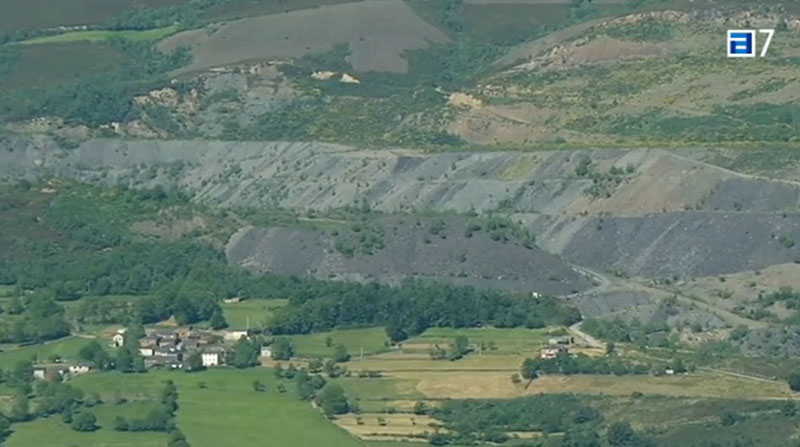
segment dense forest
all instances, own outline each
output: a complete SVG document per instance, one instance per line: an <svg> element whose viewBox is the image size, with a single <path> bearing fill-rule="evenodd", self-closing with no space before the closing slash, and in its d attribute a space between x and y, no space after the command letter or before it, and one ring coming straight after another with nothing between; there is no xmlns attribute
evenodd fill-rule
<svg viewBox="0 0 800 447"><path fill-rule="evenodd" d="M410 281L396 287L373 284L365 284L299 280L286 296L290 298L290 305L277 312L271 326L272 332L290 334L329 330L336 327L362 325L387 325L387 333L392 340L398 341L419 333L430 327L476 327L486 325L501 327L543 327L546 323L571 324L580 320L580 315L577 309L567 307L552 298L520 298L508 293L442 284Z"/></svg>

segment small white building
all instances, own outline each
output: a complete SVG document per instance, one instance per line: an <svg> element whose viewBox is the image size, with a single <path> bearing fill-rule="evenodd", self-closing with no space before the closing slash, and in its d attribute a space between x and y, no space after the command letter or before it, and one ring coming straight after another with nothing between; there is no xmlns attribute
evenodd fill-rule
<svg viewBox="0 0 800 447"><path fill-rule="evenodd" d="M150 357L154 356L154 349L151 347L143 347L139 349L140 354L144 357Z"/></svg>
<svg viewBox="0 0 800 447"><path fill-rule="evenodd" d="M46 375L46 369L42 368L35 368L33 371L33 376L35 379L44 380Z"/></svg>
<svg viewBox="0 0 800 447"><path fill-rule="evenodd" d="M224 337L225 341L233 342L238 341L243 337L247 338L249 334L247 330L230 330L225 332Z"/></svg>
<svg viewBox="0 0 800 447"><path fill-rule="evenodd" d="M111 346L117 348L121 347L123 346L125 341L124 334L125 333L119 333L119 332L112 337Z"/></svg>
<svg viewBox="0 0 800 447"><path fill-rule="evenodd" d="M70 365L69 368L69 373L73 375L85 374L91 371L91 367L87 364L77 364L75 365Z"/></svg>
<svg viewBox="0 0 800 447"><path fill-rule="evenodd" d="M541 359L550 360L554 359L560 356L560 355L564 355L568 354L568 348L564 346L550 346L541 350L540 357Z"/></svg>
<svg viewBox="0 0 800 447"><path fill-rule="evenodd" d="M221 353L217 352L204 352L201 354L202 362L203 367L214 367L218 366L222 363L221 360Z"/></svg>
<svg viewBox="0 0 800 447"><path fill-rule="evenodd" d="M260 353L261 357L270 358L272 357L272 352L271 347L267 346L262 346L260 350Z"/></svg>

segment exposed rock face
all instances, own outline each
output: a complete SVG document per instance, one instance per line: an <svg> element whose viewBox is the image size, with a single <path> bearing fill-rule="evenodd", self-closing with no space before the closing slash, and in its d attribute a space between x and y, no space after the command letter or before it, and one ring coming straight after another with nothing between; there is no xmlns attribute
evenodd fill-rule
<svg viewBox="0 0 800 447"><path fill-rule="evenodd" d="M105 184L125 184L133 187L176 186L188 192L194 200L223 207L253 207L276 206L299 209L320 210L367 203L372 209L387 212L417 211L503 213L525 223L533 232L539 246L574 263L603 270L613 266L634 275L659 277L710 275L757 269L774 264L800 260L794 241L800 241L800 214L796 213L800 195L798 183L741 174L689 158L686 154L654 150L615 150L530 152L427 153L404 149L375 151L320 143L91 140L74 149L62 149L46 138L7 138L0 143L0 178L56 175ZM377 266L367 264L330 270L344 277L354 270L378 277ZM304 261L297 271L319 268L317 264ZM588 175L580 172L579 165L591 161ZM331 259L343 266L356 262ZM381 268L401 268L388 263ZM277 240L266 231L267 240Z"/></svg>

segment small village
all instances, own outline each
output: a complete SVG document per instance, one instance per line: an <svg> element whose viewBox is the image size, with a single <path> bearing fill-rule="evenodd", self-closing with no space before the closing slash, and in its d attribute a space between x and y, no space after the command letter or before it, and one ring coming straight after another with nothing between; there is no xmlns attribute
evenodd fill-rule
<svg viewBox="0 0 800 447"><path fill-rule="evenodd" d="M249 330L210 331L197 329L190 327L178 327L176 328L154 328L146 330L146 335L138 341L138 351L143 359L145 368L149 369L156 368L177 370L186 368L186 360L195 353L200 353L203 368L210 368L226 366L233 351L233 345L242 338L249 338ZM46 363L38 363L34 365L34 378L41 380L56 380L69 376L74 376L90 372L96 367L88 362L80 362L69 364L62 363L57 360ZM126 344L125 329L119 329L109 338L108 347L118 349ZM260 351L261 358L269 358L272 354L270 346L261 346Z"/></svg>

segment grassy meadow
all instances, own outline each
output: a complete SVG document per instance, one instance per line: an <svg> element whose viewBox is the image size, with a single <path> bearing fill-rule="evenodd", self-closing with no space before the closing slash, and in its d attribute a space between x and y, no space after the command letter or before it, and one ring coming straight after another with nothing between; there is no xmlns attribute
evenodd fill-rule
<svg viewBox="0 0 800 447"><path fill-rule="evenodd" d="M140 6L153 7L159 7L168 6L180 3L186 0L72 0L59 2L57 7L49 0L5 0L0 3L0 33L24 30L29 30L62 26L75 26L97 24L109 21L134 7Z"/></svg>
<svg viewBox="0 0 800 447"><path fill-rule="evenodd" d="M6 445L12 447L36 446L41 447L60 447L64 446L101 447L113 446L118 447L162 447L166 443L167 434L152 432L118 432L113 430L113 422L115 417L120 416L128 418L133 417L141 418L150 410L154 408L153 403L145 401L136 401L117 405L109 403L100 405L89 409L98 419L99 431L88 433L77 432L73 430L56 416L14 426L14 434L8 441Z"/></svg>
<svg viewBox="0 0 800 447"><path fill-rule="evenodd" d="M354 360L358 358L362 348L365 356L382 352L388 350L385 344L388 339L383 327L373 327L375 328L346 329L310 334L290 336L295 348L296 355L300 357L331 357L336 346L343 343ZM331 340L330 347L325 343L329 336Z"/></svg>
<svg viewBox="0 0 800 447"><path fill-rule="evenodd" d="M51 43L56 43L77 42L81 41L90 42L101 42L111 38L120 38L132 40L147 41L153 41L158 40L176 32L178 28L174 25L165 27L146 30L97 30L77 31L54 35L44 36L25 40L19 43L27 45Z"/></svg>
<svg viewBox="0 0 800 447"><path fill-rule="evenodd" d="M65 359L75 359L79 350L84 346L90 342L90 340L82 337L72 336L44 344L24 346L5 345L0 353L0 368L5 369L13 368L14 365L20 361L29 360L47 362L51 356L57 355Z"/></svg>
<svg viewBox="0 0 800 447"><path fill-rule="evenodd" d="M277 299L271 300L246 300L235 303L225 303L221 304L226 321L231 328L246 328L249 320L250 327L260 326L267 322L276 309L286 305L287 300Z"/></svg>
<svg viewBox="0 0 800 447"><path fill-rule="evenodd" d="M152 398L158 394L165 380L172 379L178 387L180 409L177 416L177 423L193 447L218 447L224 445L259 445L267 440L274 445L324 445L334 447L353 447L362 445L344 431L331 424L308 403L299 400L287 381L289 391L282 394L277 391L277 382L271 371L260 368L247 370L220 369L196 373L153 371L146 374L125 376L115 373L91 374L76 378L73 383L85 390L97 392L104 398L120 395L130 398ZM254 392L251 385L254 380L260 380L267 388L266 392Z"/></svg>

